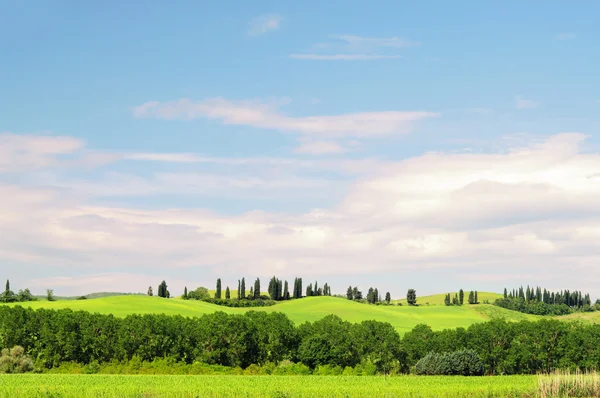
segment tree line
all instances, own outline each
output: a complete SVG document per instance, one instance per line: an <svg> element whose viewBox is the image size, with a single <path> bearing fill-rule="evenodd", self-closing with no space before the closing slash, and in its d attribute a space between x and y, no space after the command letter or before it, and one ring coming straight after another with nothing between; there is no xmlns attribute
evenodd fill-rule
<svg viewBox="0 0 600 398"><path fill-rule="evenodd" d="M480 359L486 374L532 374L560 369L600 369L600 325L572 323L550 320L511 322L496 320L474 324L469 327L436 331L425 325L419 325L401 337L389 323L373 321L352 324L332 315L296 326L284 314L251 311L243 315L229 315L219 312L196 318L158 314L132 315L123 318L66 309L53 310L0 306L0 349L22 346L37 366L49 369L70 362L83 364L138 360L149 361L159 358L168 358L176 363L217 365L245 368L254 365L280 364L285 361L302 364L312 369L324 366L347 367L371 365L380 373L414 373L417 363L431 353L438 353L420 364L424 372L436 372L440 369L468 366L459 359L468 357L473 370L478 367L472 352Z"/></svg>
<svg viewBox="0 0 600 398"><path fill-rule="evenodd" d="M444 302L446 306L462 306L464 303L464 290L460 289L458 293L455 293L454 297L451 297L451 295L449 292L445 297ZM468 298L468 304L479 304L478 295L478 291L470 291Z"/></svg>
<svg viewBox="0 0 600 398"><path fill-rule="evenodd" d="M517 289L513 289L509 292L505 287L503 298L495 300L494 304L501 307L525 313L541 315L565 315L577 311L593 311L596 309L593 305L589 294L584 294L580 291L560 290L562 291L552 291L538 287L531 287L527 286L525 290L522 286Z"/></svg>
<svg viewBox="0 0 600 398"><path fill-rule="evenodd" d="M19 290L17 294L13 292L10 287L10 282L7 278L6 282L5 289L0 295L0 302L5 303L34 301L38 299L33 296L28 288L23 290Z"/></svg>
<svg viewBox="0 0 600 398"><path fill-rule="evenodd" d="M331 287L327 282L320 288L317 280L314 284L309 284L306 288L306 294L304 297L302 292L303 282L302 278L296 277L294 283L291 294L289 290L289 285L287 280L284 281L274 276L269 281L267 289L267 295L261 293L261 281L257 277L247 294L245 276L238 281L236 296L232 297L230 287L226 286L225 293L223 297L222 283L221 278L217 278L215 292L213 298L205 287L199 287L192 291L188 291L186 286L182 296L183 300L200 300L220 305L232 307L250 307L274 305L277 301L281 301L313 296L331 296ZM168 298L169 294L164 280L159 287L159 296ZM148 291L148 295L153 295L151 286ZM166 295L161 295L161 292L166 292Z"/></svg>

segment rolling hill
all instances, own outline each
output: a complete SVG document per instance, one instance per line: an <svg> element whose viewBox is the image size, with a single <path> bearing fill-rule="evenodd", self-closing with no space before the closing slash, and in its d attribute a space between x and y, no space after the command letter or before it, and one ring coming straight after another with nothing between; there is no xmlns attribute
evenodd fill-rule
<svg viewBox="0 0 600 398"><path fill-rule="evenodd" d="M382 306L368 305L333 297L311 297L283 302L270 307L246 308L231 308L193 300L169 299L135 295L127 296L113 296L86 300L42 301L14 304L9 304L28 306L35 309L40 308L54 309L67 308L123 317L130 314L164 313L168 315L199 316L217 311L234 314L240 314L252 310L284 313L296 324L320 319L328 314L334 314L349 322L360 322L364 320L375 320L389 322L402 334L410 330L416 325L422 323L429 324L435 331L447 328L464 327L493 318L504 318L508 320L535 319L536 317L489 305L465 305L460 307L435 305L438 296L442 297L443 304L443 295L430 296L430 304L417 307L405 306ZM425 304L426 296L418 300Z"/></svg>

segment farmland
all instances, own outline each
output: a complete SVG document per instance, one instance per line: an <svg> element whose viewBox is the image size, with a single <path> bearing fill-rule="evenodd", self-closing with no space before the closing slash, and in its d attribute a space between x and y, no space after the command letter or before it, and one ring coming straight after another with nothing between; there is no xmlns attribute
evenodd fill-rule
<svg viewBox="0 0 600 398"><path fill-rule="evenodd" d="M401 397L455 397L459 396L480 397L490 397L525 396L534 394L537 386L537 376L471 377L436 377L401 376L395 377L318 376L155 376L122 375L1 375L0 380L0 396L36 397L40 395L58 397L154 397L232 397L236 396L253 397Z"/></svg>
<svg viewBox="0 0 600 398"><path fill-rule="evenodd" d="M270 307L246 308L231 308L193 300L167 299L156 297L130 295L99 298L90 300L38 301L18 304L25 306L51 309L68 308L123 317L132 314L160 314L190 316L198 316L219 311L231 314L243 313L253 310L285 313L296 325L308 321L312 322L330 314L336 315L344 320L356 323L365 320L374 320L388 322L401 334L410 330L416 325L422 323L428 324L435 330L460 327L467 327L472 324L495 318L503 318L510 320L535 319L535 317L489 305L441 306L438 299L441 296L443 304L443 295L439 295L420 298L419 302L424 304L430 300L430 305L414 306L382 306L368 305L333 297L312 297L282 302ZM494 293L482 293L482 296L490 296Z"/></svg>

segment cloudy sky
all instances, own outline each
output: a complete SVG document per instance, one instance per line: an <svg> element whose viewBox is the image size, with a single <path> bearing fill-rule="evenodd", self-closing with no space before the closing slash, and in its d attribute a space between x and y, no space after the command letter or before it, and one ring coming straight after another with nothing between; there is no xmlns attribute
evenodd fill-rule
<svg viewBox="0 0 600 398"><path fill-rule="evenodd" d="M335 292L344 292L348 285L375 286L397 298L413 287L419 295L466 289L501 291L503 287L529 283L555 289L582 289L600 297L600 18L598 1L563 2L399 1L361 2L335 1L103 2L7 0L0 11L0 278L10 278L14 289L29 287L39 294L52 287L56 294L81 294L96 291L144 291L166 279L172 293L179 294L184 286L212 286L217 276L233 287L241 276L329 281Z"/></svg>

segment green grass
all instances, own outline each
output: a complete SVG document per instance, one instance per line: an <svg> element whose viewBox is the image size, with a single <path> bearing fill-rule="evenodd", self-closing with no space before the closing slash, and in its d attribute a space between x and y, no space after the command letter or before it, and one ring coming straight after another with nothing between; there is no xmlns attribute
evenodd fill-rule
<svg viewBox="0 0 600 398"><path fill-rule="evenodd" d="M193 300L167 299L156 297L130 295L106 297L90 300L39 301L19 304L35 308L46 308L51 309L68 308L123 317L130 314L163 313L169 315L198 316L217 311L233 314L238 314L253 310L284 313L296 324L320 319L328 314L334 314L349 322L360 322L364 320L376 320L390 323L402 334L410 330L416 325L422 323L429 324L435 331L447 328L464 327L493 318L504 318L508 320L517 320L531 316L489 305L467 305L460 307L453 306L449 307L436 305L414 307L408 306L379 306L363 304L335 297L312 297L282 302L270 307L238 308L231 308Z"/></svg>
<svg viewBox="0 0 600 398"><path fill-rule="evenodd" d="M513 397L534 396L538 383L537 376L464 377L456 376L404 376L390 377L380 376L364 377L342 376L180 376L99 375L0 375L0 397L37 397L41 396L62 397L239 397L452 397Z"/></svg>

